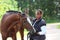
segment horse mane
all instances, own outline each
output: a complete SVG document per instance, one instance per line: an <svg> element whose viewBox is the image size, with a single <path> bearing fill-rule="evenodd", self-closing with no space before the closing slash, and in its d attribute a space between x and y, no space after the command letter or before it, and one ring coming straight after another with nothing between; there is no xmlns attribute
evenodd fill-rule
<svg viewBox="0 0 60 40"><path fill-rule="evenodd" d="M10 10L5 12L8 13L12 14L15 13L13 14L22 13L14 10Z"/></svg>
<svg viewBox="0 0 60 40"><path fill-rule="evenodd" d="M19 13L23 16L25 16L25 13L22 13L18 11L12 10L6 11L7 14L18 14Z"/></svg>

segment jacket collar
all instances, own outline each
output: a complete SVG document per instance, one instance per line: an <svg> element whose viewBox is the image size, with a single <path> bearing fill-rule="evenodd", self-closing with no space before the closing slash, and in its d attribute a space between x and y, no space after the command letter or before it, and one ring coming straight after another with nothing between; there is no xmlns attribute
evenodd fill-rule
<svg viewBox="0 0 60 40"><path fill-rule="evenodd" d="M37 22L39 22L43 19L41 17ZM36 18L35 21L37 20Z"/></svg>

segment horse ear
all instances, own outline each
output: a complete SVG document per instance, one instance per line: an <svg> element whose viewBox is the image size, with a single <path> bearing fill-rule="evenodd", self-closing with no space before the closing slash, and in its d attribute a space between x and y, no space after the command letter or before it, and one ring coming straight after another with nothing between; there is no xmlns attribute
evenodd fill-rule
<svg viewBox="0 0 60 40"><path fill-rule="evenodd" d="M24 12L22 15L25 16Z"/></svg>
<svg viewBox="0 0 60 40"><path fill-rule="evenodd" d="M23 16L25 16L24 12L22 15Z"/></svg>
<svg viewBox="0 0 60 40"><path fill-rule="evenodd" d="M22 16L25 17L26 16L23 12Z"/></svg>

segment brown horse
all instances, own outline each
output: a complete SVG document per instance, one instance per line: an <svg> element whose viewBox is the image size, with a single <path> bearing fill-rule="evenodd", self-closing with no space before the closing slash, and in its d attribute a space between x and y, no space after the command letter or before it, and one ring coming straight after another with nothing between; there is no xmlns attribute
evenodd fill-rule
<svg viewBox="0 0 60 40"><path fill-rule="evenodd" d="M27 20L27 16L25 14L21 14L21 12L15 11L7 11L5 15L3 17L1 23L1 29L2 39L5 40L9 37L12 37L13 40L16 40L16 35L17 31L19 31L21 35L21 40L24 40L24 28L26 28L28 30L32 30L32 26L30 24Z"/></svg>

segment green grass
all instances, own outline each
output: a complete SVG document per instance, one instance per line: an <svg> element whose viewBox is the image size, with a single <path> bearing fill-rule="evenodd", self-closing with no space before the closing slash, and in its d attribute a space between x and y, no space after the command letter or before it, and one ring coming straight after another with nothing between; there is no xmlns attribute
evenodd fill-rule
<svg viewBox="0 0 60 40"><path fill-rule="evenodd" d="M30 32L25 29L24 32L24 33L26 36L28 32Z"/></svg>
<svg viewBox="0 0 60 40"><path fill-rule="evenodd" d="M30 31L27 31L25 28L24 31L24 35L28 35L26 34Z"/></svg>
<svg viewBox="0 0 60 40"><path fill-rule="evenodd" d="M18 31L16 35L17 39L17 40L21 40L21 36L19 32ZM27 36L28 31L26 30L24 30L24 38L28 37Z"/></svg>
<svg viewBox="0 0 60 40"><path fill-rule="evenodd" d="M60 29L60 25L58 25L57 28Z"/></svg>

